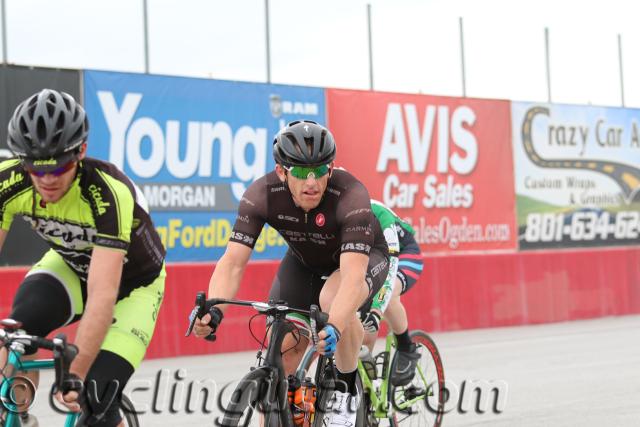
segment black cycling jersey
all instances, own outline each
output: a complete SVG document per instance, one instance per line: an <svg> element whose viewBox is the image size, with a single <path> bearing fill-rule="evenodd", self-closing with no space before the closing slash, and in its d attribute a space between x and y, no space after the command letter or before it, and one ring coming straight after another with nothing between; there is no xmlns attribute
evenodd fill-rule
<svg viewBox="0 0 640 427"><path fill-rule="evenodd" d="M22 216L43 239L59 254L78 276L82 282L86 282L93 246L100 246L126 252L121 282L120 297L127 295L132 289L152 283L161 272L165 256L165 250L148 214L144 197L128 177L113 164L86 157L79 163L77 174L68 191L57 203L44 203L34 187L30 176L23 168L19 160L11 159L0 163L0 228L8 231L15 215Z"/></svg>
<svg viewBox="0 0 640 427"><path fill-rule="evenodd" d="M355 252L369 255L373 247L380 250L382 254L388 254L388 248L379 223L372 213L368 191L361 182L344 170L334 169L320 204L315 208L306 212L295 204L286 184L280 181L275 171L271 172L257 180L247 189L240 202L237 218L229 241L237 242L253 248L265 222L278 231L287 242L291 251L313 272L320 275L328 275L339 268L339 257L342 252Z"/></svg>

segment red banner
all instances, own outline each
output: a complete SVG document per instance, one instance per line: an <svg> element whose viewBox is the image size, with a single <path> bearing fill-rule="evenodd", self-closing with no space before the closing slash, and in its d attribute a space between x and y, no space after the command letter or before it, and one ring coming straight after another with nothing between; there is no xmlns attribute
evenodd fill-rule
<svg viewBox="0 0 640 427"><path fill-rule="evenodd" d="M640 314L640 248L626 248L498 253L483 255L436 256L424 258L428 267L403 302L407 310L411 329L423 329L431 332L565 321L613 315ZM230 307L226 313L217 340L213 343L184 335L197 291L206 289L213 267L206 263L194 264L168 264L164 301L159 314L155 332L146 356L148 358L169 357L257 349L258 345L249 332L249 322L255 311L245 307ZM272 279L278 269L278 262L251 262L247 267L238 299L266 301ZM0 319L9 315L16 290L28 269L24 268L0 268ZM264 317L259 317L252 322L252 332L261 339L264 334ZM65 329L73 338L76 325Z"/></svg>
<svg viewBox="0 0 640 427"><path fill-rule="evenodd" d="M367 186L372 197L383 202L412 224L416 230L416 238L425 252L515 249L517 238L509 102L471 99L327 89L328 124L336 139L338 147L337 163L352 172Z"/></svg>

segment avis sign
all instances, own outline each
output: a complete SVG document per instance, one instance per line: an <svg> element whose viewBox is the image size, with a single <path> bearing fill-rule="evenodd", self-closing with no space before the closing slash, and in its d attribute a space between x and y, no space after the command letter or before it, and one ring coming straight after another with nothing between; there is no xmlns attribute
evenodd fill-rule
<svg viewBox="0 0 640 427"><path fill-rule="evenodd" d="M427 105L422 130L419 125L418 111L415 104L389 103L387 109L383 133L376 166L376 172L387 172L392 162L396 163L398 174L387 175L383 188L383 200L389 207L412 208L418 199L424 208L469 207L473 204L473 183L462 184L455 181L455 176L464 176L469 174L476 168L478 157L478 144L474 134L466 127L474 125L476 118L474 111L466 106L459 107L451 115L447 106ZM402 182L399 175L413 172L426 173L432 142L436 145L436 174L427 174L422 184L423 192L420 191L421 183ZM450 140L458 151L450 150ZM438 119L438 134L433 133ZM446 177L444 182L438 180L441 176ZM451 169L455 175L448 174Z"/></svg>
<svg viewBox="0 0 640 427"><path fill-rule="evenodd" d="M514 191L511 181L513 177L513 165L511 152L509 103L504 101L490 101L340 90L327 90L328 121L338 143L338 162L357 176L367 186L372 197L382 201L413 224L416 231L416 238L425 251L494 250L516 248Z"/></svg>

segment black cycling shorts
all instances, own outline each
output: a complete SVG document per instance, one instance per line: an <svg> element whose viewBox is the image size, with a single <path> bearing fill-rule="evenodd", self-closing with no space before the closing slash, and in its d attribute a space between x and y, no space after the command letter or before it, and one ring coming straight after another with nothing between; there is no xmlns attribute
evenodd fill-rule
<svg viewBox="0 0 640 427"><path fill-rule="evenodd" d="M64 285L52 275L43 273L35 273L27 276L19 287L14 299L10 318L20 321L27 333L40 336L45 336L69 322L78 320L80 316L74 315L70 298ZM87 375L85 382L87 393L86 398L91 399L96 395L98 402L91 401L89 407L101 412L96 414L100 419L94 426L115 427L121 422L121 416L119 410L122 391L134 371L134 367L124 357L103 348L98 354ZM27 347L25 354L35 354L35 349ZM109 399L108 393L116 393L115 399ZM106 408L104 402L114 402Z"/></svg>
<svg viewBox="0 0 640 427"><path fill-rule="evenodd" d="M321 290L328 276L320 276L309 269L289 250L282 260L270 291L269 299L284 301L291 307L308 310L313 303L319 306L319 298ZM374 248L370 254L366 277L366 282L369 288L369 293L362 307L370 305L372 299L381 288L388 273L389 262L386 256ZM304 330L309 328L309 318L291 312L286 318Z"/></svg>
<svg viewBox="0 0 640 427"><path fill-rule="evenodd" d="M401 250L399 255L397 276L402 285L401 295L405 293L414 286L421 274L423 269L423 259L420 248L414 237L406 232L400 243Z"/></svg>

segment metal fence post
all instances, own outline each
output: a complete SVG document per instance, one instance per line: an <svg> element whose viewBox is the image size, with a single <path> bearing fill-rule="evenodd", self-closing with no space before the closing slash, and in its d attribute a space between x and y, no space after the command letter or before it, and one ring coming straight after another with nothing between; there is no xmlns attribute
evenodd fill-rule
<svg viewBox="0 0 640 427"><path fill-rule="evenodd" d="M460 44L461 64L461 68L462 90L462 96L466 98L466 77L465 58L464 41L463 18L459 16L459 34Z"/></svg>
<svg viewBox="0 0 640 427"><path fill-rule="evenodd" d="M545 27L545 49L546 67L547 89L548 99L548 103L552 103L551 92L551 80L550 65L549 42L549 32L548 27Z"/></svg>

